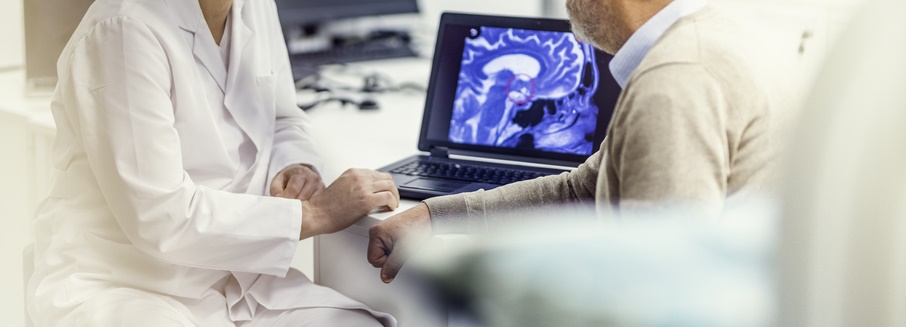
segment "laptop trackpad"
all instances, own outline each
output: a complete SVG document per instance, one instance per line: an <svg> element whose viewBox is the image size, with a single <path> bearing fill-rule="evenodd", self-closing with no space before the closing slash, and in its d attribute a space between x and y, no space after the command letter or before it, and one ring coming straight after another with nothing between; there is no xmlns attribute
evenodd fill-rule
<svg viewBox="0 0 906 327"><path fill-rule="evenodd" d="M457 190L470 184L472 184L468 182L452 181L447 180L429 179L419 178L404 184L407 187L429 190L439 191L444 192L451 192Z"/></svg>

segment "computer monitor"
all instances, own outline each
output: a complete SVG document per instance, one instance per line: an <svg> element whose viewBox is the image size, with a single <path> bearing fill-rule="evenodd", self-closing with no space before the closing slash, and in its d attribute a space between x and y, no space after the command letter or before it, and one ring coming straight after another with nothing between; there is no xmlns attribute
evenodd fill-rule
<svg viewBox="0 0 906 327"><path fill-rule="evenodd" d="M417 0L276 0L280 19L283 26L295 26L316 24L337 19L368 16L408 13L414 13L418 12Z"/></svg>
<svg viewBox="0 0 906 327"><path fill-rule="evenodd" d="M418 52L411 45L412 23L399 24L400 20L388 20L382 19L376 25L374 20L365 24L352 22L349 20L367 21L366 17L377 16L384 16L396 14L395 19L416 15L399 15L419 12L417 0L276 0L278 13L289 50L294 79L298 80L315 74L323 64L342 64L350 62L418 56Z"/></svg>
<svg viewBox="0 0 906 327"><path fill-rule="evenodd" d="M26 91L28 95L46 95L53 91L57 80L56 64L59 57L71 36L94 0L23 0L25 37Z"/></svg>

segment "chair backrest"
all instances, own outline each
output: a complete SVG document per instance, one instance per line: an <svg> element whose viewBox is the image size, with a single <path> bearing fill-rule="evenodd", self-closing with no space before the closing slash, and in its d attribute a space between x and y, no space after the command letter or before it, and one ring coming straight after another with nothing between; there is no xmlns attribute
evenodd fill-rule
<svg viewBox="0 0 906 327"><path fill-rule="evenodd" d="M903 0L877 0L868 3L839 40L837 48L831 54L804 111L789 159L789 170L785 180L784 209L779 250L779 282L781 327L906 326L906 127L906 36L906 21L902 18L906 5Z"/></svg>

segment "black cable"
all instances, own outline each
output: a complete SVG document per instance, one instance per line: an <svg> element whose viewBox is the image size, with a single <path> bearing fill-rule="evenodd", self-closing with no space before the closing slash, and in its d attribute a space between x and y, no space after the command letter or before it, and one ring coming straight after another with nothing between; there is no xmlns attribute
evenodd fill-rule
<svg viewBox="0 0 906 327"><path fill-rule="evenodd" d="M327 93L328 97L316 100L310 103L299 105L302 110L308 110L329 102L338 101L341 105L354 104L360 109L379 109L379 104L371 98L366 98L358 102L348 97L332 94L336 92L344 92L365 94L396 93L411 91L420 93L425 92L426 88L418 83L406 82L396 85L391 78L376 72L365 72L359 68L346 65L332 66L322 66L314 73L303 78L296 82L297 89L301 91L310 91L316 94ZM342 73L362 77L362 86L354 86L325 76L325 71L334 68L340 68L333 74Z"/></svg>
<svg viewBox="0 0 906 327"><path fill-rule="evenodd" d="M346 105L351 104L355 104L356 106L360 106L359 102L357 102L351 99L331 96L323 99L319 99L309 104L299 105L299 108L305 111L312 109L320 105L335 101L340 102L341 106L345 107Z"/></svg>
<svg viewBox="0 0 906 327"><path fill-rule="evenodd" d="M397 84L390 78L385 75L374 72L368 73L360 71L353 71L347 66L343 65L341 70L336 71L363 78L361 86L356 86L335 80L324 75L325 68L319 69L318 71L297 81L296 85L299 90L309 90L317 92L328 91L342 91L366 93L387 93L409 91L423 92L427 89L418 83L408 82Z"/></svg>

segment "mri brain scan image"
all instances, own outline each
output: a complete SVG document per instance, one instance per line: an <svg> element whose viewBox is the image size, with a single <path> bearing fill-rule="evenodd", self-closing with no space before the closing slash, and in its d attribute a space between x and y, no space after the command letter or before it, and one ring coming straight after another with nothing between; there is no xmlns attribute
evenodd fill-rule
<svg viewBox="0 0 906 327"><path fill-rule="evenodd" d="M590 45L579 43L571 33L552 32L483 27L471 29L465 43L448 139L454 143L540 150L550 152L585 155L592 154L598 111L593 101L599 82L594 50Z"/></svg>

